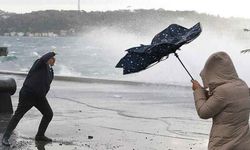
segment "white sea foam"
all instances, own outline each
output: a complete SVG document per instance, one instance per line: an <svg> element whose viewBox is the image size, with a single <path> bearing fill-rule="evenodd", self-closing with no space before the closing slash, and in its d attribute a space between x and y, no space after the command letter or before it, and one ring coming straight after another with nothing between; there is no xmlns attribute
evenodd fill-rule
<svg viewBox="0 0 250 150"><path fill-rule="evenodd" d="M0 45L9 45L9 51L13 51L12 55L19 59L4 60L0 65L1 68L20 71L18 67L25 68L30 68L33 62L43 54L49 51L52 47L56 47L57 51L55 73L62 75L73 76L82 76L124 80L149 82L158 83L171 83L185 85L190 85L190 79L185 71L174 55L170 55L168 59L144 71L138 73L122 76L122 69L115 68L115 66L122 57L126 54L125 50L129 48L143 44L150 44L151 40L156 33L155 31L160 31L163 29L155 29L154 32L150 31L139 34L115 27L100 27L102 28L97 28L83 34L79 37L67 38L53 38L53 40L49 38L24 38L20 37L17 43L15 38L11 37L0 40ZM242 34L239 38L238 34L241 33L241 30L237 31L218 33L211 29L203 25L203 31L197 39L187 45L182 46L182 50L178 52L180 58L194 77L196 79L200 80L199 74L203 67L207 58L213 53L219 51L226 51L231 56L240 77L250 84L249 67L250 59L250 53L242 54L240 52L241 50L249 48L248 41L249 39L247 34ZM14 64L10 62L16 62Z"/></svg>
<svg viewBox="0 0 250 150"><path fill-rule="evenodd" d="M37 53L39 52L33 52L32 55L37 57L41 57L42 56Z"/></svg>
<svg viewBox="0 0 250 150"><path fill-rule="evenodd" d="M81 73L74 71L74 69L72 68L70 68L64 65L59 65L58 68L60 69L58 74L60 75L67 76L72 76L77 77L81 76Z"/></svg>

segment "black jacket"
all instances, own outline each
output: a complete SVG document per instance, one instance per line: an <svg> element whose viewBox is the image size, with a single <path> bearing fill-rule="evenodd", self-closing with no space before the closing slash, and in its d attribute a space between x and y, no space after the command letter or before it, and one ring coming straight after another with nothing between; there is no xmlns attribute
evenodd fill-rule
<svg viewBox="0 0 250 150"><path fill-rule="evenodd" d="M36 60L30 70L24 82L22 89L28 92L36 95L40 97L45 97L48 92L50 88L50 85L54 77L54 73L52 67L50 67L47 63L47 61L51 58L55 56L55 53L53 52L49 52L41 57L41 58Z"/></svg>

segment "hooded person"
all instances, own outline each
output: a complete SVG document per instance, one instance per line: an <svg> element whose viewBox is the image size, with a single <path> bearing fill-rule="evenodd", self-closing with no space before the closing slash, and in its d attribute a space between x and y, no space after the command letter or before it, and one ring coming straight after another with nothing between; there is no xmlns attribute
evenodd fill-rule
<svg viewBox="0 0 250 150"><path fill-rule="evenodd" d="M44 135L47 128L51 120L52 120L53 114L52 110L47 100L46 95L50 89L50 85L54 77L54 75L52 67L55 63L55 59L54 56L57 55L53 52L49 52L41 57L41 58L36 60L30 70L24 82L19 94L19 102L16 110L10 121L4 134L2 140L2 144L6 146L10 146L10 144L8 140L10 137L12 132L16 127L18 123L27 111L29 111L33 106L37 108L42 114L43 116L39 126L39 128L35 138L35 140L40 141L42 141L51 142L52 140Z"/></svg>
<svg viewBox="0 0 250 150"><path fill-rule="evenodd" d="M250 102L249 89L246 83L238 77L238 76L232 61L228 54L224 52L218 52L211 55L208 59L203 69L200 74L203 82L204 88L196 81L192 81L193 85L195 105L197 112L200 118L205 119L212 118L213 122L210 134L209 142L208 147L209 150L250 150L250 139L249 122ZM208 87L208 91L206 90Z"/></svg>

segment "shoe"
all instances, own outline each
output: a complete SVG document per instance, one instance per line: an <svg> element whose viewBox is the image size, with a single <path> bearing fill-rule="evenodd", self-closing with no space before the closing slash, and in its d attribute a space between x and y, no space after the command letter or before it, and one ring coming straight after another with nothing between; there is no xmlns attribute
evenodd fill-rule
<svg viewBox="0 0 250 150"><path fill-rule="evenodd" d="M36 141L43 141L48 142L52 142L52 139L49 138L45 136L38 136L38 134L35 138Z"/></svg>
<svg viewBox="0 0 250 150"><path fill-rule="evenodd" d="M6 146L10 146L10 142L9 144L8 138L3 137L2 141L2 145Z"/></svg>
<svg viewBox="0 0 250 150"><path fill-rule="evenodd" d="M45 146L50 143L52 142L42 141L35 141L35 146L36 146L38 150L45 150Z"/></svg>

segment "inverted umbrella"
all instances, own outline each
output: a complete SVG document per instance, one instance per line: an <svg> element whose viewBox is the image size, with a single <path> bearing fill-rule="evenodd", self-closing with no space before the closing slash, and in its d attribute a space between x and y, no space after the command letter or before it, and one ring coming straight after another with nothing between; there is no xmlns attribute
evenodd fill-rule
<svg viewBox="0 0 250 150"><path fill-rule="evenodd" d="M180 62L191 78L193 81L193 78L184 65L176 52L183 45L189 43L199 36L202 30L201 27L200 23L198 23L189 29L186 28L176 24L172 24L169 26L164 30L156 35L153 39L150 45L141 45L138 47L134 47L126 50L127 54L120 60L116 66L118 68L123 68L123 74L128 74L138 72L142 70L144 70L161 61L167 58L168 58L169 54L174 53L174 54Z"/></svg>

